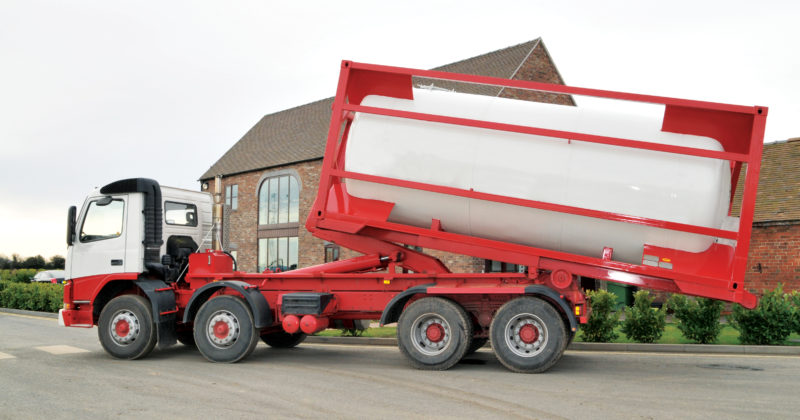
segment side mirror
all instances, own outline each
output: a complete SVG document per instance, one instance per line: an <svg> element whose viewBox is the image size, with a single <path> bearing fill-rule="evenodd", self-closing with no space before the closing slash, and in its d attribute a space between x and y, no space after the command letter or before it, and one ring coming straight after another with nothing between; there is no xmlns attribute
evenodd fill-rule
<svg viewBox="0 0 800 420"><path fill-rule="evenodd" d="M77 210L75 206L71 206L68 211L67 230L67 245L72 246L74 242L75 229L76 225L76 212Z"/></svg>

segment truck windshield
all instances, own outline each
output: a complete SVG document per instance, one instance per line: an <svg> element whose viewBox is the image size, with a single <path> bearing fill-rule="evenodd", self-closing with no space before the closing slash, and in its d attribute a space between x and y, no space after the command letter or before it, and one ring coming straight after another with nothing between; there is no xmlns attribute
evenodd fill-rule
<svg viewBox="0 0 800 420"><path fill-rule="evenodd" d="M105 205L98 205L99 200L90 202L80 233L80 242L88 242L117 237L121 235L123 223L124 203L122 200L116 199Z"/></svg>

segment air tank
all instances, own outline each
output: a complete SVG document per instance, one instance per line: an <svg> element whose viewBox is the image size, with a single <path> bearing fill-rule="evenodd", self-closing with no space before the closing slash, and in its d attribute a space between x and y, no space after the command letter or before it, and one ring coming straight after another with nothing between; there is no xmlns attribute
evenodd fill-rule
<svg viewBox="0 0 800 420"><path fill-rule="evenodd" d="M728 161L478 128L358 113L352 122L346 150L345 169L349 171L634 216L721 229L729 211L730 169ZM606 220L349 179L345 181L349 195L395 203L389 221L421 227L430 227L432 219L439 219L445 231L600 258L604 247L614 248L614 260L639 264L646 244L692 252L703 252L715 241L714 237ZM661 132L661 118L574 107L427 89L413 89L413 100L367 95L362 105L599 135L717 151L722 151L721 144L712 138Z"/></svg>

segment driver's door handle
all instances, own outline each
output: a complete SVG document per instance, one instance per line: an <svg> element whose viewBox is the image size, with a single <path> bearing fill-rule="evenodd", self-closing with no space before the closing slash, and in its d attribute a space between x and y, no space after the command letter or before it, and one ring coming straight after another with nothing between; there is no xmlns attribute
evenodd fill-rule
<svg viewBox="0 0 800 420"><path fill-rule="evenodd" d="M123 260L121 259L112 259L111 262L111 266L122 266L123 264Z"/></svg>

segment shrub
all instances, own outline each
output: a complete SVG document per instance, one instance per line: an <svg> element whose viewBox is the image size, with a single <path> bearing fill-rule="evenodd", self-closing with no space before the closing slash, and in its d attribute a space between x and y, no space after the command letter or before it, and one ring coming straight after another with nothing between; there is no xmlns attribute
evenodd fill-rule
<svg viewBox="0 0 800 420"><path fill-rule="evenodd" d="M698 298L690 299L683 295L675 294L670 297L668 304L669 308L673 309L675 317L677 320L676 326L686 338L702 344L707 344L716 342L718 336L722 329L719 319L724 305L722 301L704 298Z"/></svg>
<svg viewBox="0 0 800 420"><path fill-rule="evenodd" d="M795 309L792 303L792 297L783 292L783 287L779 284L773 291L765 291L760 299L756 308L748 310L739 305L734 306L732 313L729 319L730 324L741 333L739 339L742 344L771 345L782 344L790 334L795 324Z"/></svg>
<svg viewBox="0 0 800 420"><path fill-rule="evenodd" d="M647 343L651 343L659 339L663 334L665 327L666 310L653 308L651 307L653 299L647 290L640 290L634 294L634 307L625 309L626 318L622 326L622 331L628 337L638 342Z"/></svg>
<svg viewBox="0 0 800 420"><path fill-rule="evenodd" d="M588 321L581 329L583 335L583 339L588 342L611 342L619 336L614 330L619 323L619 314L614 311L617 296L604 290L597 291L588 291L587 296L590 308L590 313Z"/></svg>
<svg viewBox="0 0 800 420"><path fill-rule="evenodd" d="M63 286L57 284L43 283L45 284L29 283L0 282L0 306L8 308L37 311L52 312L57 312L63 305Z"/></svg>
<svg viewBox="0 0 800 420"><path fill-rule="evenodd" d="M40 270L34 269L6 269L0 271L0 280L5 281L15 282L22 283L28 283L33 276Z"/></svg>

